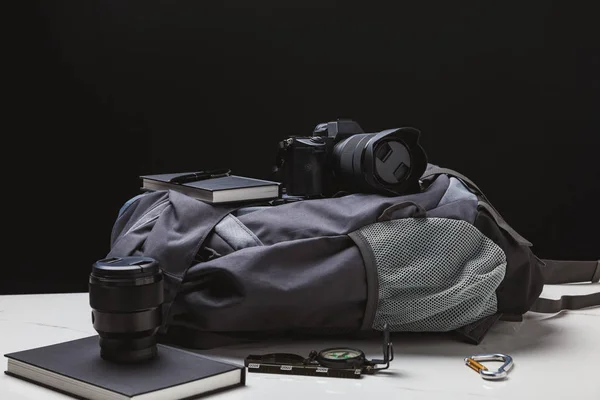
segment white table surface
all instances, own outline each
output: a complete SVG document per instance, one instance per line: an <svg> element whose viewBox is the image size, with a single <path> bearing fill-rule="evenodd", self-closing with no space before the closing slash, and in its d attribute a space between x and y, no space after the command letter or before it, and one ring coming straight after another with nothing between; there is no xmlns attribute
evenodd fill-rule
<svg viewBox="0 0 600 400"><path fill-rule="evenodd" d="M356 380L248 373L246 386L210 396L216 400L262 399L266 400L359 399L391 398L396 399L555 399L600 400L600 316L600 308L589 308L584 310L568 311L553 315L527 313L523 322L499 322L478 347L447 338L412 335L393 335L395 358L388 371ZM4 354L79 338L96 334L91 324L87 293L68 294L0 295L0 354ZM240 363L246 355L277 351L296 352L303 355L330 346L350 345L364 349L368 358L381 358L381 344L377 341L338 343L313 341L300 343L275 342L220 348L200 352ZM506 353L514 358L515 366L505 381L487 381L464 365L464 357L479 353ZM49 399L69 399L69 397L6 375L0 374L0 400ZM562 294L583 294L600 290L600 284L545 286L544 297L558 298ZM6 358L3 357L2 368L6 371Z"/></svg>

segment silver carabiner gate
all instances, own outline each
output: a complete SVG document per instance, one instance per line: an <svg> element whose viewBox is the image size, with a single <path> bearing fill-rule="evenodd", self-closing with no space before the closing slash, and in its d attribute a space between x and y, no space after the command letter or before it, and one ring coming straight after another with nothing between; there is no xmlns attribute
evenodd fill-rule
<svg viewBox="0 0 600 400"><path fill-rule="evenodd" d="M483 379L494 380L504 379L507 375L507 374L513 366L513 361L512 357L504 354L478 354L464 359L466 365L480 374ZM491 371L478 361L501 361L505 363L495 371Z"/></svg>

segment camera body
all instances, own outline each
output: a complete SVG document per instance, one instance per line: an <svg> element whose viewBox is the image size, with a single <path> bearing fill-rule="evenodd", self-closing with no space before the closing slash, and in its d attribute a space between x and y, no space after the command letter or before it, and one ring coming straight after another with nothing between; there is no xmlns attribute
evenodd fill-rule
<svg viewBox="0 0 600 400"><path fill-rule="evenodd" d="M420 132L413 128L397 128L374 133L365 133L357 122L347 119L318 124L313 131L312 136L291 136L279 142L279 150L275 168L281 172L286 195L307 197L328 197L340 192L357 192L396 195L413 192L419 190L418 179L425 170L428 158L418 142Z"/></svg>

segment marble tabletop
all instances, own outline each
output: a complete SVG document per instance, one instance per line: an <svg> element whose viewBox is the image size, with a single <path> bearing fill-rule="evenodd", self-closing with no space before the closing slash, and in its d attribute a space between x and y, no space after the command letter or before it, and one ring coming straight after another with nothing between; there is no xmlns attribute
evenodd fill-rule
<svg viewBox="0 0 600 400"><path fill-rule="evenodd" d="M522 322L500 322L494 326L480 345L476 346L433 335L393 335L395 359L388 370L358 379L322 378L248 373L246 386L210 396L214 400L234 400L251 399L272 400L341 399L345 400L386 398L403 399L555 399L600 400L600 308L589 308L583 310L563 312L551 315L527 313ZM0 295L0 353L4 354L97 334L92 327L87 293L60 294ZM381 343L376 340L354 341L344 343L315 340L302 342L275 341L224 347L198 352L242 364L244 357L250 354L273 352L292 352L304 354L327 347L344 345L361 348L369 358L381 358ZM464 365L464 357L480 353L504 353L513 357L515 366L506 379L499 381L485 381L475 372ZM51 399L69 399L64 395L3 374L0 377L0 400ZM579 284L575 285L546 285L542 296L556 298L563 294L583 294L600 291L600 284ZM6 371L6 357L1 367Z"/></svg>

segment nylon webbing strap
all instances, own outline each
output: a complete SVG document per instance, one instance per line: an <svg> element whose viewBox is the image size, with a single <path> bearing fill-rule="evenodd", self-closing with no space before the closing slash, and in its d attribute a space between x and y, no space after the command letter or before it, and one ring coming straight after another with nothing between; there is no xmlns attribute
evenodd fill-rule
<svg viewBox="0 0 600 400"><path fill-rule="evenodd" d="M542 313L556 313L562 310L576 310L588 307L600 306L600 292L586 295L565 295L558 299L538 298L530 309L530 311Z"/></svg>
<svg viewBox="0 0 600 400"><path fill-rule="evenodd" d="M600 281L600 260L592 261L549 260L545 259L543 273L545 284L554 284L584 282L590 282L594 283ZM600 306L600 292L586 295L565 295L558 299L538 298L529 311L544 313L556 313L562 310L574 310L596 306Z"/></svg>
<svg viewBox="0 0 600 400"><path fill-rule="evenodd" d="M545 266L543 269L544 282L547 284L556 284L582 282L596 282L600 281L600 260L592 261L578 261L556 260L550 260L544 259Z"/></svg>

